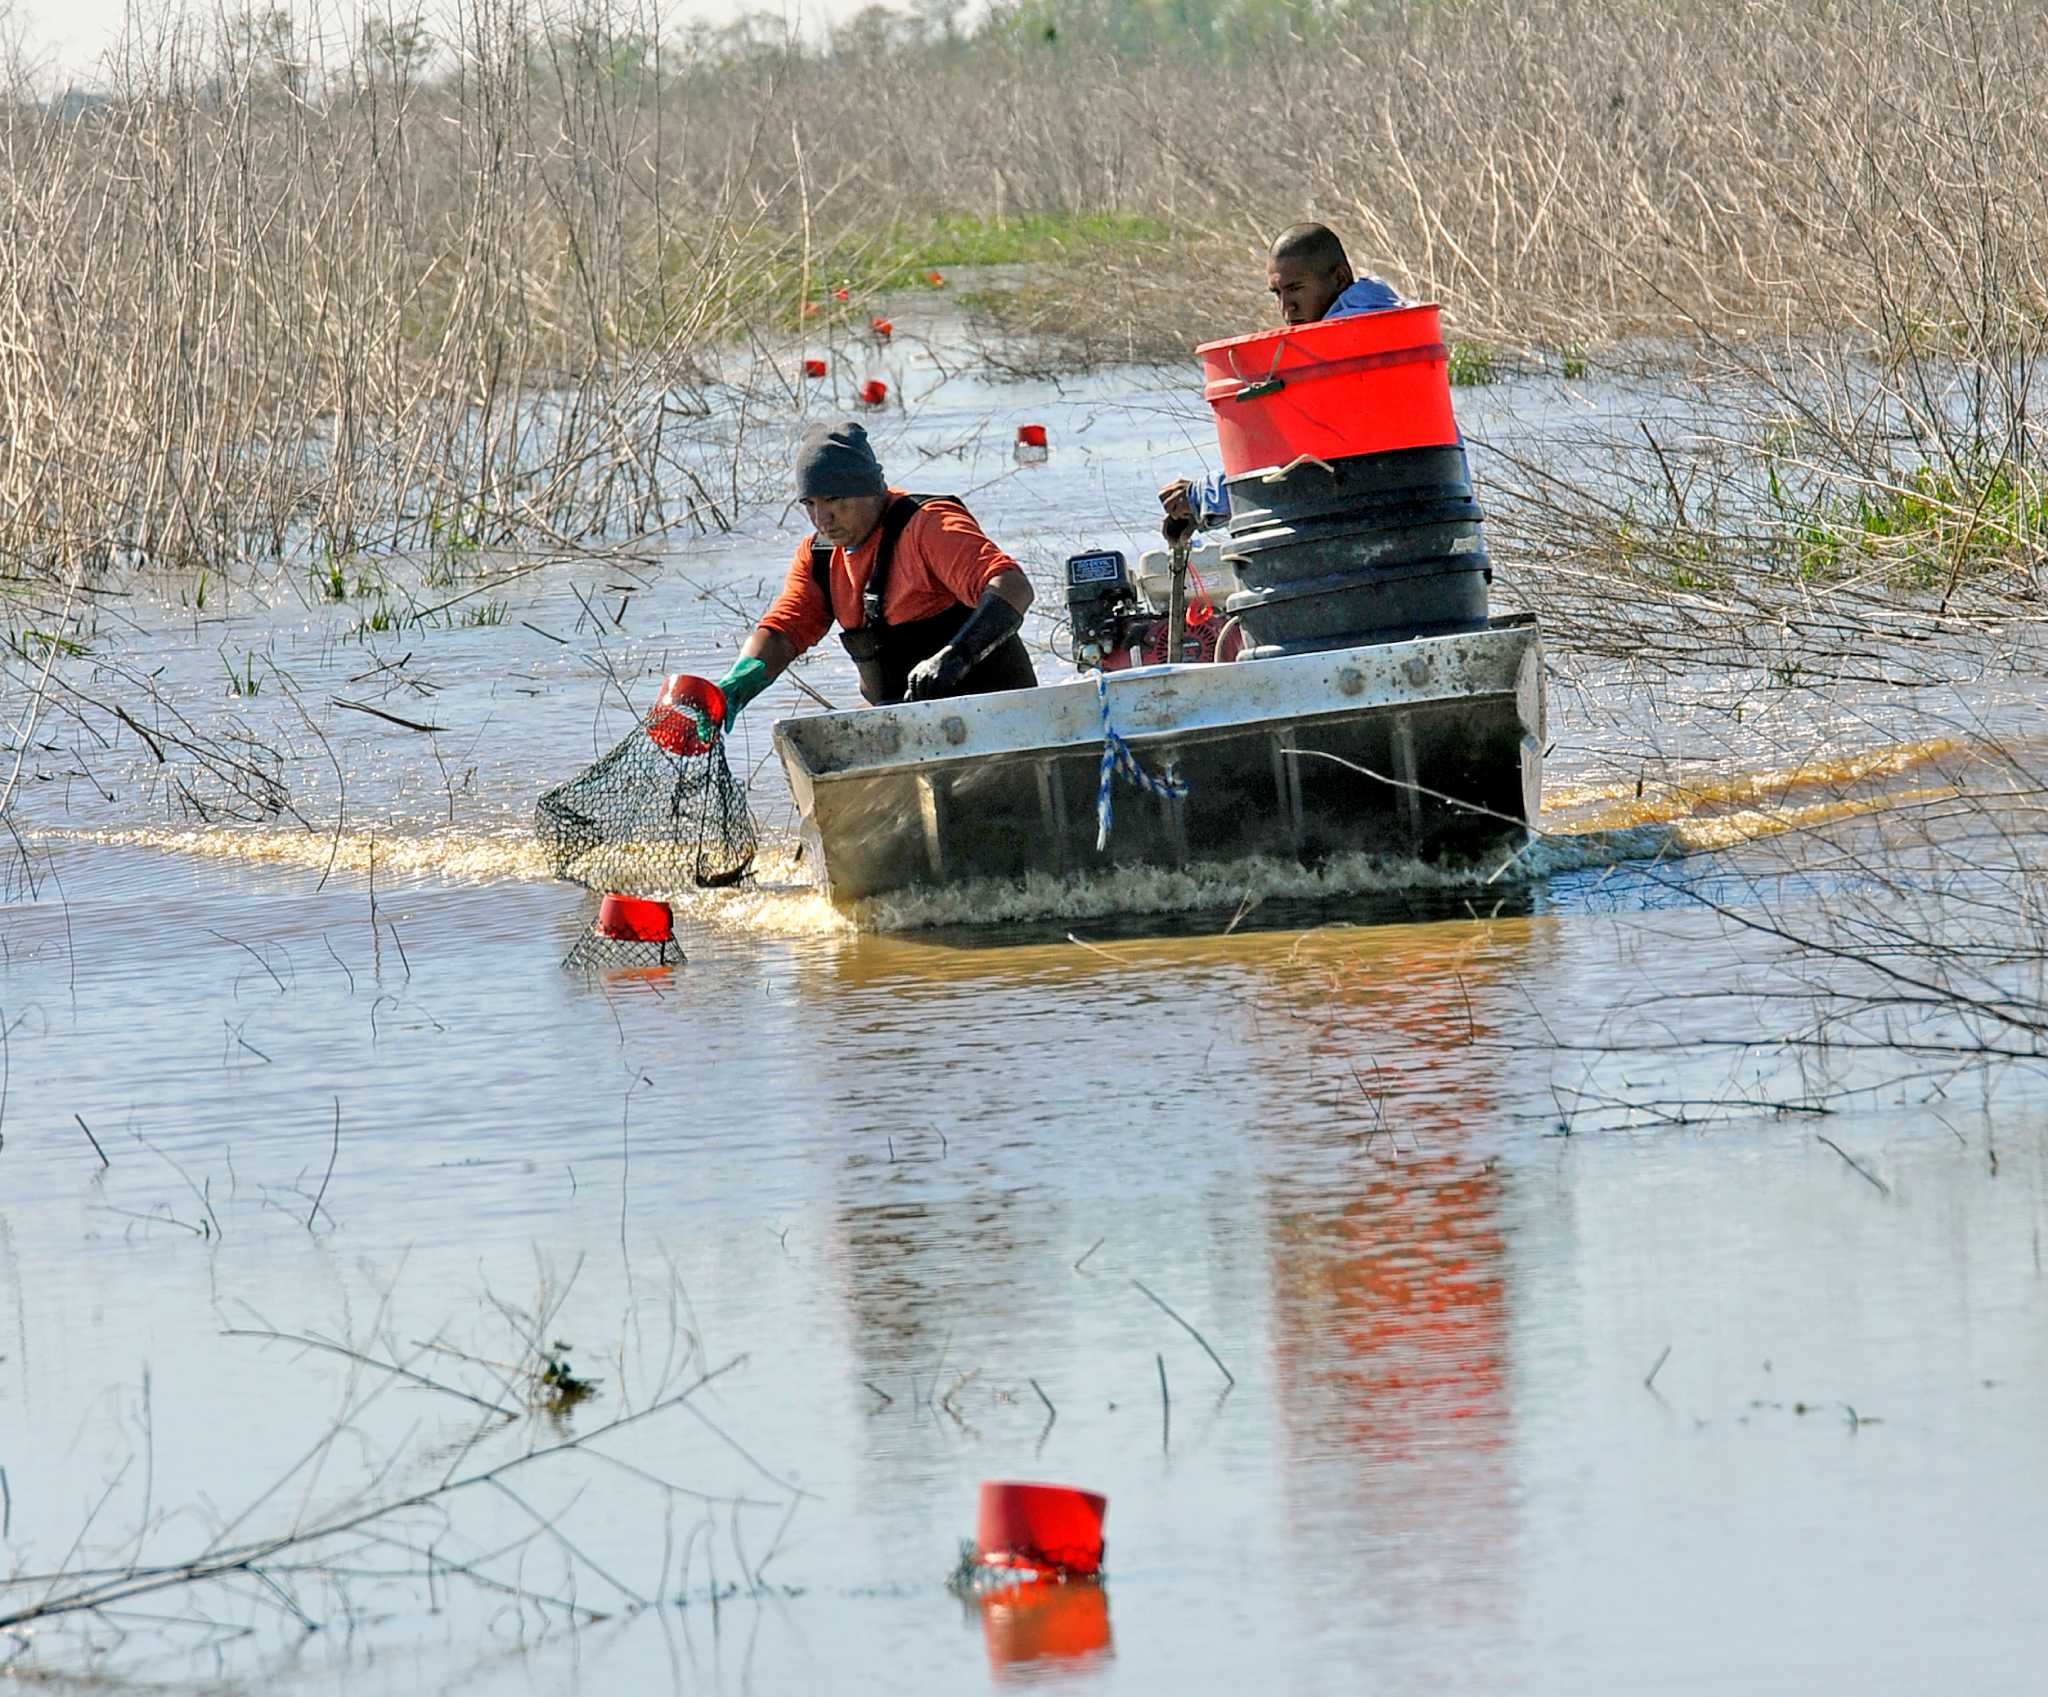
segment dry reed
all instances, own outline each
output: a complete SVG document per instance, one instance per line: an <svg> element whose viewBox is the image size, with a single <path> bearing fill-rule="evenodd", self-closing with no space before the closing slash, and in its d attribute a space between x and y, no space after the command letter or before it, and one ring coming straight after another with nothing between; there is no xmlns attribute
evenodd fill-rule
<svg viewBox="0 0 2048 1697"><path fill-rule="evenodd" d="M377 547L541 543L730 521L749 496L747 433L762 407L790 407L779 370L744 361L835 280L900 270L950 218L1038 219L1031 256L1084 258L983 303L1074 357L1165 357L1260 310L1259 248L1277 224L1315 214L1341 228L1360 263L1447 307L1459 336L1574 352L1645 334L1740 348L1764 337L1831 335L1854 353L1997 361L2043 323L2044 19L2018 0L1710 8L1576 0L1287 13L1285 30L1224 10L1200 50L1132 32L1119 6L1011 9L964 36L867 15L822 53L748 25L684 31L651 5L465 0L421 23L334 13L296 26L274 14L130 29L104 103L55 115L18 95L0 117L12 331L0 356L0 553L36 568L59 559L180 565ZM1085 235L1102 213L1131 219L1113 242Z"/></svg>
<svg viewBox="0 0 2048 1697"><path fill-rule="evenodd" d="M725 525L745 495L736 460L754 390L739 386L712 427L704 355L739 329L730 281L755 207L735 192L731 165L672 136L659 59L641 47L633 16L591 12L558 22L516 1L454 10L434 74L359 22L332 44L279 18L130 27L106 99L49 112L18 96L0 112L0 190L7 198L6 297L15 321L0 358L0 552L31 572L60 563L194 567L276 556L341 561L366 548L555 544L682 522Z"/></svg>

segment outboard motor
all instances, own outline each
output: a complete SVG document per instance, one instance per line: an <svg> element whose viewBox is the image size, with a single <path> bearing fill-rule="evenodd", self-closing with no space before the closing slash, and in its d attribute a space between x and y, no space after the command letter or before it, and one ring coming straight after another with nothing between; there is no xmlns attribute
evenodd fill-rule
<svg viewBox="0 0 2048 1697"><path fill-rule="evenodd" d="M1065 565L1066 596L1074 662L1078 669L1112 671L1167 662L1169 625L1165 575L1145 570L1135 580L1121 551L1101 550L1070 556ZM1190 593L1182 663L1208 663L1236 657L1237 637L1216 609L1208 593ZM1147 569L1164 557L1148 553L1140 562ZM1226 568L1210 567L1232 587Z"/></svg>
<svg viewBox="0 0 2048 1697"><path fill-rule="evenodd" d="M1139 606L1124 554L1106 549L1074 555L1065 562L1066 601L1075 665L1082 669L1117 669L1116 665L1104 663L1107 656L1131 647L1130 631Z"/></svg>

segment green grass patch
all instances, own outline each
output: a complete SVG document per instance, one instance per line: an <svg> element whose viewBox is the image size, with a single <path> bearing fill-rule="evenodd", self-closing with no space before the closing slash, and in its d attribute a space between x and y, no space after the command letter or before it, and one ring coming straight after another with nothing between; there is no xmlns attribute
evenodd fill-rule
<svg viewBox="0 0 2048 1697"><path fill-rule="evenodd" d="M731 311L738 322L757 315L761 301L772 302L778 319L800 327L866 315L868 298L885 289L930 287L935 271L943 280L951 268L1003 265L1060 265L1137 251L1170 239L1171 229L1159 219L1135 213L1091 212L989 217L948 213L898 219L879 229L842 237L811 250L807 273L801 248L787 241L740 262L727 280ZM694 267L696 261L677 250L670 267L677 276ZM835 299L838 289L847 292L847 301Z"/></svg>
<svg viewBox="0 0 2048 1697"><path fill-rule="evenodd" d="M8 645L23 661L43 661L54 651L59 658L73 659L88 656L91 651L88 645L79 641L39 629L31 628L9 633Z"/></svg>
<svg viewBox="0 0 2048 1697"><path fill-rule="evenodd" d="M239 672L223 652L221 656L227 679L227 694L241 698L252 698L260 694L261 681L254 669L254 653L245 653L243 670Z"/></svg>
<svg viewBox="0 0 2048 1697"><path fill-rule="evenodd" d="M1713 592L1727 587L1728 570L1715 559L1714 539L1708 534L1666 518L1646 523L1632 514L1617 525L1613 539L1623 558L1645 577L1678 592Z"/></svg>
<svg viewBox="0 0 2048 1697"><path fill-rule="evenodd" d="M364 597L383 589L381 575L359 569L352 585L347 574L348 557L329 554L310 570L310 584L316 599L337 604Z"/></svg>
<svg viewBox="0 0 2048 1697"><path fill-rule="evenodd" d="M956 266L1055 262L1095 250L1156 244L1169 238L1169 227L1158 219L1135 213L1102 212L1079 214L1037 214L991 218L943 213L923 223L897 221L882 239L879 260L902 282L922 281L929 269Z"/></svg>
<svg viewBox="0 0 2048 1697"><path fill-rule="evenodd" d="M405 616L380 595L377 605L355 625L350 635L360 641L369 635L393 632L403 628Z"/></svg>
<svg viewBox="0 0 2048 1697"><path fill-rule="evenodd" d="M1934 588L2037 561L2048 547L2048 485L2027 471L1999 460L1977 469L1921 465L1890 488L1864 490L1797 510L1785 501L1773 473L1772 492L1778 498L1796 574L1804 581L1829 581L1874 570L1906 588Z"/></svg>
<svg viewBox="0 0 2048 1697"><path fill-rule="evenodd" d="M1448 362L1448 382L1455 387L1484 386L1497 381L1501 374L1494 350L1485 344L1471 341L1454 341L1449 345Z"/></svg>

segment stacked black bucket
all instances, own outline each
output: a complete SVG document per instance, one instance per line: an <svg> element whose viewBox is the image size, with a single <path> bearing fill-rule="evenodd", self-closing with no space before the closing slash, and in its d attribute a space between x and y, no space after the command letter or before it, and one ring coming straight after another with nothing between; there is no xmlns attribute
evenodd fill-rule
<svg viewBox="0 0 2048 1697"><path fill-rule="evenodd" d="M1241 622L1246 660L1480 629L1487 625L1490 565L1461 442L1320 461L1304 457L1289 466L1249 472L1227 480L1231 514L1225 558L1243 588L1226 602L1226 612Z"/></svg>

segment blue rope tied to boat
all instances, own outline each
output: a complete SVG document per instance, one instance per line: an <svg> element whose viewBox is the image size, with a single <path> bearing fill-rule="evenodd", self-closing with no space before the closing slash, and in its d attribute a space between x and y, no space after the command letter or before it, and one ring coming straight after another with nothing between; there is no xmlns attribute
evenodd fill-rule
<svg viewBox="0 0 2048 1697"><path fill-rule="evenodd" d="M1167 800L1181 800L1188 794L1188 783L1176 776L1171 762L1160 777L1147 772L1136 757L1125 738L1111 726L1105 673L1097 670L1096 677L1101 713L1102 757L1098 790L1098 852L1105 850L1111 826L1113 781L1118 775L1147 794Z"/></svg>

